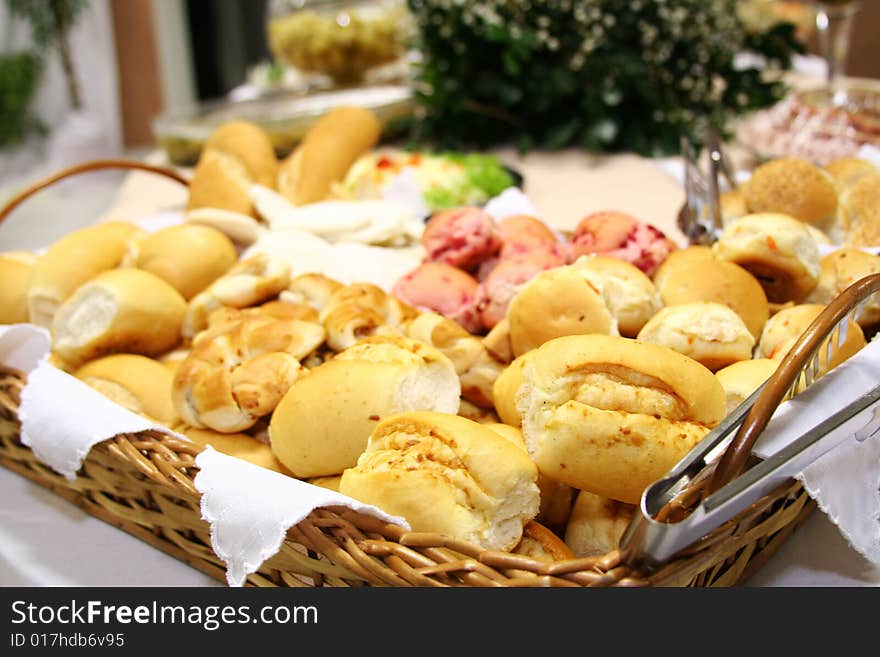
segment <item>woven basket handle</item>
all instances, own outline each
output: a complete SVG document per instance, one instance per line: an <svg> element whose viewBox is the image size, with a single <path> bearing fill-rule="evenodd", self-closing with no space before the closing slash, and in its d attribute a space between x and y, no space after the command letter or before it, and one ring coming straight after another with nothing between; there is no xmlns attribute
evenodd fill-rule
<svg viewBox="0 0 880 657"><path fill-rule="evenodd" d="M812 359L817 356L821 347L841 323L849 320L859 306L880 289L880 274L872 274L855 282L831 301L800 337L782 361L776 371L767 381L761 393L718 463L705 491L705 495L711 494L731 481L745 470L753 445L770 420L779 405L792 390L796 388Z"/></svg>
<svg viewBox="0 0 880 657"><path fill-rule="evenodd" d="M189 186L189 182L186 178L169 168L152 165L137 161L116 159L107 159L89 161L66 168L41 180L27 187L17 194L0 209L0 223L2 223L13 210L26 200L38 192L63 179L85 172L110 169L132 169L141 170L161 175L176 181L185 186Z"/></svg>

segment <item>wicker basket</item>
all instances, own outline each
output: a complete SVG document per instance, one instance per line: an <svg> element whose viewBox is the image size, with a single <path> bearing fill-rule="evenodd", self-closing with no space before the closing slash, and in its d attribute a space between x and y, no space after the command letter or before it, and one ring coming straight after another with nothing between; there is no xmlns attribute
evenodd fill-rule
<svg viewBox="0 0 880 657"><path fill-rule="evenodd" d="M246 579L249 586L477 586L733 586L754 574L816 507L798 482L791 480L730 521L723 524L649 574L638 570L617 550L600 557L569 559L549 562L509 553L483 550L478 546L437 534L412 532L346 508L319 508L289 530L280 551ZM198 470L194 459L202 447L151 431L117 436L93 446L75 480L68 480L41 463L21 441L18 409L25 378L20 372L0 368L0 464L51 490L96 517L110 523L219 580L225 581L225 564L212 552L209 525L201 518L199 494L193 483ZM0 211L0 221L26 197L67 175L100 168L127 166L116 161L78 166L26 190ZM185 183L177 174L135 163L134 167L163 174Z"/></svg>

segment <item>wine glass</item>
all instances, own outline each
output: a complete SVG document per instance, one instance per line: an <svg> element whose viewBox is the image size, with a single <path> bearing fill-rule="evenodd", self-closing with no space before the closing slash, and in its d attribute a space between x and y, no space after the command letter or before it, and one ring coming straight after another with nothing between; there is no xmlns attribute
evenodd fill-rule
<svg viewBox="0 0 880 657"><path fill-rule="evenodd" d="M841 107L847 105L849 100L844 79L847 59L854 21L861 8L862 0L810 0L816 12L816 25L820 51L827 65L826 80L826 91L828 103L833 106Z"/></svg>

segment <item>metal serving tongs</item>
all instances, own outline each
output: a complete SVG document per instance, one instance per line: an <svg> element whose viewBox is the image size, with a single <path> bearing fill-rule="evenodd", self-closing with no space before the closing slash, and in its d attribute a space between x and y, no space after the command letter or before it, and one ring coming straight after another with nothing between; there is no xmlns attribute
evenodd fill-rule
<svg viewBox="0 0 880 657"><path fill-rule="evenodd" d="M814 383L819 378L822 356L831 362L831 356L846 340L847 327L871 296L880 290L880 273L856 281L827 306L798 340L773 375L702 440L663 478L650 485L643 493L639 508L619 543L624 560L648 573L699 540L802 471L808 465L850 436L863 440L880 432L880 383L869 392L853 399L842 398L843 408L792 441L777 453L746 470L753 445L780 404Z"/></svg>
<svg viewBox="0 0 880 657"><path fill-rule="evenodd" d="M710 123L705 129L705 148L708 156L709 168L707 174L702 172L698 163L698 154L691 140L684 134L681 139L681 150L684 166L685 202L679 213L678 222L683 233L692 244L710 244L716 241L723 227L721 205L720 178L723 177L729 189L734 190L737 186L732 167L723 149L720 137L717 131Z"/></svg>

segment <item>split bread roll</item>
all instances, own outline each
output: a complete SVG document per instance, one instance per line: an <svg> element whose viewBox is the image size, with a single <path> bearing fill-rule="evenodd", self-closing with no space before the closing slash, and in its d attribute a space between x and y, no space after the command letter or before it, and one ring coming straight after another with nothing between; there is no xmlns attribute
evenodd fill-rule
<svg viewBox="0 0 880 657"><path fill-rule="evenodd" d="M48 328L59 306L83 284L102 272L115 268L122 262L132 240L143 233L140 228L127 222L109 221L72 232L55 241L39 258L33 270L27 297L29 322Z"/></svg>
<svg viewBox="0 0 880 657"><path fill-rule="evenodd" d="M542 345L526 362L517 398L527 449L544 475L573 487L631 504L637 504L645 487L662 476L725 416L725 392L712 372L698 362L671 349L626 338L593 334L558 338Z"/></svg>
<svg viewBox="0 0 880 657"><path fill-rule="evenodd" d="M363 453L356 464L343 472L339 489L341 493L406 519L414 531L440 533L472 543L488 550L511 550L520 542L525 524L534 518L539 508L538 471L526 452L485 426L457 416L434 412L409 412L390 416L377 424Z"/></svg>
<svg viewBox="0 0 880 657"><path fill-rule="evenodd" d="M510 340L514 355L519 356L557 337L592 333L612 335L619 335L617 322L600 293L580 271L576 265L569 265L541 272L524 284L511 300L507 313L510 329Z"/></svg>
<svg viewBox="0 0 880 657"><path fill-rule="evenodd" d="M805 223L785 214L762 213L747 215L724 229L712 248L716 257L739 265L751 273L763 287L768 301L774 303L799 302L816 286L820 272L818 244Z"/></svg>
<svg viewBox="0 0 880 657"><path fill-rule="evenodd" d="M759 339L764 325L769 316L769 305L763 288L756 278L745 269L734 263L709 257L698 258L691 262L664 270L661 284L657 287L663 303L667 306L700 301L720 303L728 306L740 316L755 340Z"/></svg>
<svg viewBox="0 0 880 657"><path fill-rule="evenodd" d="M820 261L821 271L817 285L804 301L806 303L828 304L848 287L861 278L880 272L880 256L855 248L845 248L834 251L822 257ZM876 295L866 301L857 315L856 320L863 329L867 331L880 326L880 295Z"/></svg>
<svg viewBox="0 0 880 657"><path fill-rule="evenodd" d="M727 411L728 415L769 379L779 366L779 360L764 358L754 358L734 363L720 370L715 373L725 392L727 403Z"/></svg>
<svg viewBox="0 0 880 657"><path fill-rule="evenodd" d="M59 357L74 367L92 359L112 353L125 352L154 357L174 348L180 340L180 331L187 304L178 291L154 274L133 268L111 269L98 275L83 285L58 308L51 326L53 350Z"/></svg>
<svg viewBox="0 0 880 657"><path fill-rule="evenodd" d="M191 223L166 227L133 242L124 264L153 273L172 285L188 301L235 265L238 260L238 253L232 241L219 230L207 226Z"/></svg>
<svg viewBox="0 0 880 657"><path fill-rule="evenodd" d="M618 548L620 539L635 514L635 506L584 491L579 491L576 498L565 530L564 541L577 557L590 557L603 556Z"/></svg>
<svg viewBox="0 0 880 657"><path fill-rule="evenodd" d="M493 385L493 399L496 411L503 423L516 427L521 427L522 417L517 405L517 396L523 381L523 371L529 358L533 355L534 349L518 357L500 373Z"/></svg>
<svg viewBox="0 0 880 657"><path fill-rule="evenodd" d="M31 278L37 259L37 255L26 252L8 252L0 254L0 300L0 324L28 323L29 319L27 296Z"/></svg>
<svg viewBox="0 0 880 657"><path fill-rule="evenodd" d="M734 362L750 359L756 340L739 315L726 305L714 302L697 301L667 306L654 315L637 335L640 341L666 346L699 362L710 370L715 371Z"/></svg>
<svg viewBox="0 0 880 657"><path fill-rule="evenodd" d="M458 376L451 361L438 350L424 343L399 336L375 336L367 338L313 369L294 383L283 397L272 415L269 430L271 446L278 459L298 477L332 476L355 465L377 423L390 415L406 411L425 410L456 414L459 408L460 388Z"/></svg>
<svg viewBox="0 0 880 657"><path fill-rule="evenodd" d="M172 386L174 375L172 370L157 360L137 354L120 354L110 355L93 360L78 368L73 375L111 400L133 412L146 417L171 428L179 420L172 401Z"/></svg>
<svg viewBox="0 0 880 657"><path fill-rule="evenodd" d="M353 163L362 155L377 144L381 135L381 125L375 115L367 109L351 106L335 108L323 116L309 129L296 149L281 163L277 177L277 190L296 206L324 200L328 197L334 184L342 181Z"/></svg>

